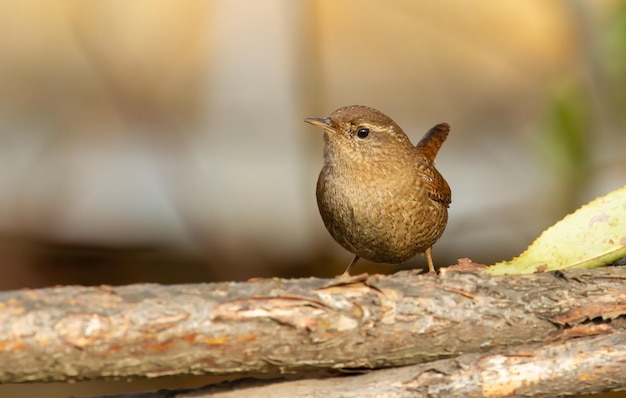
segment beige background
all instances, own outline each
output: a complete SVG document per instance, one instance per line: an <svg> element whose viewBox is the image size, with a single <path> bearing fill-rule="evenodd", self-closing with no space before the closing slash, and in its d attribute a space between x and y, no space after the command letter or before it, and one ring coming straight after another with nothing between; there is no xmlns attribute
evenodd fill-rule
<svg viewBox="0 0 626 398"><path fill-rule="evenodd" d="M433 251L436 265L448 265L465 256L485 264L517 255L544 229L581 204L625 184L626 5L621 1L528 1L518 2L449 0L434 2L350 0L266 1L221 0L217 1L24 1L0 3L0 281L0 290L74 283L189 282L271 276L330 276L341 272L351 256L333 242L321 223L314 198L315 182L322 163L321 132L301 122L304 117L325 116L342 105L359 104L373 106L392 116L415 143L430 126L446 120L453 129L439 156L437 165L452 187L453 201L447 230ZM98 383L75 386L46 386L46 396L74 394L101 393L153 387ZM31 396L38 386L0 386L0 396ZM402 267L370 268L363 262L361 270L392 272ZM403 267L422 267L425 261L419 255Z"/></svg>

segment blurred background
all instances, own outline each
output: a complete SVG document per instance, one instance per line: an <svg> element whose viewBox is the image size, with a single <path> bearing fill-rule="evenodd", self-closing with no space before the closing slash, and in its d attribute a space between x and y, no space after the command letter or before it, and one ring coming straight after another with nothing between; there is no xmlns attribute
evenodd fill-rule
<svg viewBox="0 0 626 398"><path fill-rule="evenodd" d="M323 117L343 105L366 104L389 114L415 142L433 125L446 120L453 129L438 158L438 167L453 189L449 226L433 252L437 266L453 264L462 256L486 264L516 256L545 228L588 200L626 184L626 5L624 1L507 2L446 0L434 4L405 1L264 1L223 1L206 2L96 1L5 2L0 7L0 149L0 290L74 283L86 284L146 282L177 283L275 276L331 276L341 272L352 256L333 241L321 222L315 200L315 183L322 164L322 131L302 122L303 117ZM385 272L425 266L422 255L400 266L359 264L360 271Z"/></svg>
<svg viewBox="0 0 626 398"><path fill-rule="evenodd" d="M626 1L613 0L504 2L448 0L434 2L349 0L337 1L242 0L190 1L40 1L0 2L0 290L67 284L183 283L263 277L332 276L341 273L352 256L333 241L321 222L315 200L315 183L322 164L322 131L302 122L304 117L324 117L340 106L355 104L370 105L390 115L415 142L433 125L446 120L453 128L436 162L454 192L448 228L434 249L435 265L444 266L464 257L488 264L518 255L541 231L587 201L626 184ZM423 256L398 267L360 262L356 272L387 272L426 266Z"/></svg>

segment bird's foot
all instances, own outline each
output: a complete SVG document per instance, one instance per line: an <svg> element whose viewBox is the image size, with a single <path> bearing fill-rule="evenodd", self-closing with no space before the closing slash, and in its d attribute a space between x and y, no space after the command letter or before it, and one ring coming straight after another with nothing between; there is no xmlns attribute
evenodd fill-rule
<svg viewBox="0 0 626 398"><path fill-rule="evenodd" d="M364 273L357 275L351 275L345 272L342 274L337 276L326 285L323 286L323 288L327 288L340 286L344 286L361 283L366 283L369 277L369 273Z"/></svg>
<svg viewBox="0 0 626 398"><path fill-rule="evenodd" d="M345 272L335 277L335 281L336 279L339 284L347 284L358 283L363 282L369 278L369 274L367 272L356 275L351 275L347 272Z"/></svg>

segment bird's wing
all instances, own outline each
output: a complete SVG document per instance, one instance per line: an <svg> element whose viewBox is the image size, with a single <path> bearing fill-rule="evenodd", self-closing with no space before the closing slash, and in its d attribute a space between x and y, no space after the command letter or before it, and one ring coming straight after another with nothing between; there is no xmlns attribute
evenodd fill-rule
<svg viewBox="0 0 626 398"><path fill-rule="evenodd" d="M420 180L419 185L426 190L429 197L438 202L440 202L448 206L451 202L451 190L448 184L441 174L436 170L432 162L428 167L420 167L420 172L418 173Z"/></svg>
<svg viewBox="0 0 626 398"><path fill-rule="evenodd" d="M451 191L448 184L440 173L435 169L434 164L435 158L441 146L446 139L450 130L450 126L446 123L440 123L431 128L417 144L416 149L420 154L424 160L420 163L420 173L417 174L420 176L420 183L432 199L448 206L451 202Z"/></svg>

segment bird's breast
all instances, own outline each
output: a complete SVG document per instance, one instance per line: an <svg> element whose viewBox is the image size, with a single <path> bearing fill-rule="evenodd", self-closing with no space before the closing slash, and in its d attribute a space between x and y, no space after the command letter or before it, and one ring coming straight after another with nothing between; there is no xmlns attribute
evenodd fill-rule
<svg viewBox="0 0 626 398"><path fill-rule="evenodd" d="M417 177L405 174L399 178L379 172L377 176L340 170L330 166L323 169L318 179L317 196L319 210L325 225L334 239L347 249L363 257L374 261L391 262L400 262L429 247L440 235L441 225L447 221L447 209L441 203L434 201L420 185Z"/></svg>

